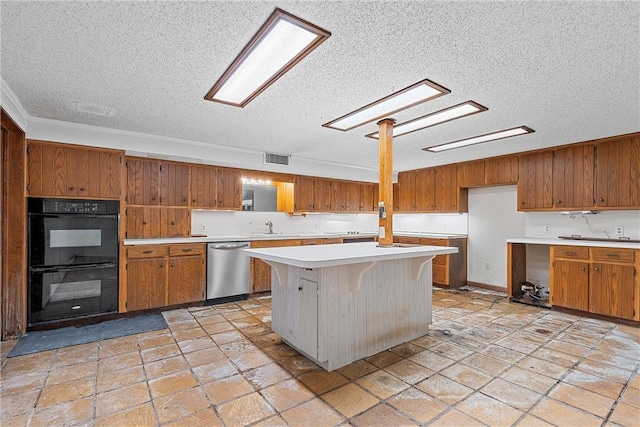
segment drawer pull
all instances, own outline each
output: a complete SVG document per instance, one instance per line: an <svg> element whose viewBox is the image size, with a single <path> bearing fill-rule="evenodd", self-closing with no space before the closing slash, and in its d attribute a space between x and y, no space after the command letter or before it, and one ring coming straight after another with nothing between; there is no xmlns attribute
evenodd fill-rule
<svg viewBox="0 0 640 427"><path fill-rule="evenodd" d="M298 288L299 291L302 291L303 289L302 285L301 287L300 285Z"/></svg>
<svg viewBox="0 0 640 427"><path fill-rule="evenodd" d="M164 263L161 263L160 266L160 268L164 268Z"/></svg>
<svg viewBox="0 0 640 427"><path fill-rule="evenodd" d="M610 253L606 255L607 257L618 258L619 258L619 254L615 253Z"/></svg>
<svg viewBox="0 0 640 427"><path fill-rule="evenodd" d="M81 186L80 191L84 192L86 190L84 189L86 188L82 187Z"/></svg>
<svg viewBox="0 0 640 427"><path fill-rule="evenodd" d="M598 267L594 267L594 269L595 271L599 271Z"/></svg>
<svg viewBox="0 0 640 427"><path fill-rule="evenodd" d="M171 265L171 267L175 267L176 266L175 262L172 262Z"/></svg>
<svg viewBox="0 0 640 427"><path fill-rule="evenodd" d="M585 267L581 267L581 271L585 271Z"/></svg>
<svg viewBox="0 0 640 427"><path fill-rule="evenodd" d="M152 250L145 250L141 253L145 254L149 254L155 252Z"/></svg>
<svg viewBox="0 0 640 427"><path fill-rule="evenodd" d="M172 221L171 224L171 225L175 226L176 225L176 221Z"/></svg>
<svg viewBox="0 0 640 427"><path fill-rule="evenodd" d="M566 254L567 255L571 256L575 256L578 254L574 251L569 251L565 252Z"/></svg>
<svg viewBox="0 0 640 427"><path fill-rule="evenodd" d="M183 248L182 251L184 252L188 252L193 250L193 248Z"/></svg>

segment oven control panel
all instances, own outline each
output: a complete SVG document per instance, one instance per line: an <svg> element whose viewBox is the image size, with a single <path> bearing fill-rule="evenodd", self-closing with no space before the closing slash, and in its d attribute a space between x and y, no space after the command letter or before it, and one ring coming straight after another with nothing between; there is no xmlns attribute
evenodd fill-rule
<svg viewBox="0 0 640 427"><path fill-rule="evenodd" d="M72 202L64 201L56 201L48 200L45 204L45 213L78 213L101 214L106 214L106 207L103 202L95 201L77 201Z"/></svg>

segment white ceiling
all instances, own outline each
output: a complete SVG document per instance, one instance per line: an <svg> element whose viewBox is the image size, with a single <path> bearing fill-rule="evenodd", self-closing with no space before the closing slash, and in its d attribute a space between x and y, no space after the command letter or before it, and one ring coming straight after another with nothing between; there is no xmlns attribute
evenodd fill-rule
<svg viewBox="0 0 640 427"><path fill-rule="evenodd" d="M363 136L377 129L374 123L343 133L320 125L427 77L451 90L451 94L394 115L399 123L470 99L488 107L489 111L394 139L394 170L405 170L545 147L640 131L640 2L372 2L222 1L200 2L1 2L1 77L31 116L283 154L372 168L378 168L378 143ZM332 37L243 109L203 100L205 94L277 6L332 32ZM424 152L424 147L521 125L534 128L534 134L438 153ZM74 111L76 100L115 108L113 117L102 117Z"/></svg>

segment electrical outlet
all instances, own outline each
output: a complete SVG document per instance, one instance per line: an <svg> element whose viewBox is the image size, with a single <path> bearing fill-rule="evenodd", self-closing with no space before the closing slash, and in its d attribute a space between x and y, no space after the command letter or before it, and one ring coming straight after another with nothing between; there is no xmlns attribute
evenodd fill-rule
<svg viewBox="0 0 640 427"><path fill-rule="evenodd" d="M207 226L204 222L202 225L201 223L201 230L202 232L206 232L207 230Z"/></svg>
<svg viewBox="0 0 640 427"><path fill-rule="evenodd" d="M622 236L624 233L624 228L622 226L619 226L615 227L615 235L618 236Z"/></svg>
<svg viewBox="0 0 640 427"><path fill-rule="evenodd" d="M315 224L314 226L315 230L319 230L319 224Z"/></svg>
<svg viewBox="0 0 640 427"><path fill-rule="evenodd" d="M491 264L490 262L486 262L485 264L485 268L486 270L490 270L491 268Z"/></svg>
<svg viewBox="0 0 640 427"><path fill-rule="evenodd" d="M447 228L447 224L445 223L443 223L443 230L446 230Z"/></svg>
<svg viewBox="0 0 640 427"><path fill-rule="evenodd" d="M551 232L551 226L549 225L545 225L544 228L544 232L549 233Z"/></svg>

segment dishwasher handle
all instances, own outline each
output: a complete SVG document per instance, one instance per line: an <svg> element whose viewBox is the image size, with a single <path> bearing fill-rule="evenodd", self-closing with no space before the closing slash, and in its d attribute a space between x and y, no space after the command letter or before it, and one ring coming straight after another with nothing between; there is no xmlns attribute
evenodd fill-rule
<svg viewBox="0 0 640 427"><path fill-rule="evenodd" d="M250 243L242 242L240 243L216 244L212 244L208 247L212 249L223 250L230 250L250 247Z"/></svg>

